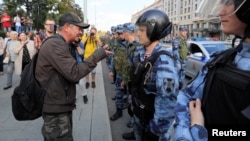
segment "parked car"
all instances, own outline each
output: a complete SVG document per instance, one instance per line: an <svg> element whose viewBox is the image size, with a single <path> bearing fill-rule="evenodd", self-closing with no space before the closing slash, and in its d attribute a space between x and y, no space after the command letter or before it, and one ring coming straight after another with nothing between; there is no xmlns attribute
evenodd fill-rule
<svg viewBox="0 0 250 141"><path fill-rule="evenodd" d="M204 65L210 58L210 55L218 51L220 51L228 49L228 47L224 41L194 41L191 40L187 41L188 49L190 53L188 56L186 64L186 76L191 77L191 78L195 77L200 70Z"/></svg>

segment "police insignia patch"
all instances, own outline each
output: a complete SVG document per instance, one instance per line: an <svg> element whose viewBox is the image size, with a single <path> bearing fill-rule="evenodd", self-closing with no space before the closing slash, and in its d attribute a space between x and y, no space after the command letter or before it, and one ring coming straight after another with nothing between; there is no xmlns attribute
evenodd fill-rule
<svg viewBox="0 0 250 141"><path fill-rule="evenodd" d="M171 93L174 89L174 80L170 78L164 78L163 81L163 86L165 91L169 93Z"/></svg>

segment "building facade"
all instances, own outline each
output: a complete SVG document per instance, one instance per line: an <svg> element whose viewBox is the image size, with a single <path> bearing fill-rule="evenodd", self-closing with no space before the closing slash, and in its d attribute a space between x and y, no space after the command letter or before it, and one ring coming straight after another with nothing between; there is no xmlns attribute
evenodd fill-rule
<svg viewBox="0 0 250 141"><path fill-rule="evenodd" d="M178 26L183 25L187 26L188 30L188 38L195 37L208 37L214 40L225 40L226 36L222 33L221 28L220 20L215 14L211 14L219 10L217 8L219 1L205 0L155 0L154 3L137 12L132 15L131 21L135 23L136 20L144 11L155 8L158 9L165 11L168 15L173 24L172 35L167 38L172 38L178 36Z"/></svg>

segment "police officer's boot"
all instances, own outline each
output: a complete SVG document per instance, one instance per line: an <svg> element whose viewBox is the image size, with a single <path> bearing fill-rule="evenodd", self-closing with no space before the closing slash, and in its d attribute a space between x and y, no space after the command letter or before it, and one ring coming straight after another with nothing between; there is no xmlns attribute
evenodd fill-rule
<svg viewBox="0 0 250 141"><path fill-rule="evenodd" d="M135 138L134 131L127 133L123 133L122 136L123 139L128 140L135 140Z"/></svg>
<svg viewBox="0 0 250 141"><path fill-rule="evenodd" d="M109 119L113 121L114 121L121 117L122 117L122 109L117 108L117 110L115 114Z"/></svg>
<svg viewBox="0 0 250 141"><path fill-rule="evenodd" d="M115 95L112 99L112 100L116 100L116 96Z"/></svg>

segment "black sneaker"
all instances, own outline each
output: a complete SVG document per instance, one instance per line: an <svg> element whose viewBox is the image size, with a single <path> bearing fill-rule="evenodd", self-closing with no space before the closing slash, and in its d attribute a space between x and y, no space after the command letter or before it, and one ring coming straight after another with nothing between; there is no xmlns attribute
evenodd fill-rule
<svg viewBox="0 0 250 141"><path fill-rule="evenodd" d="M6 90L12 87L12 85L8 86L7 86L2 89L5 90Z"/></svg>
<svg viewBox="0 0 250 141"><path fill-rule="evenodd" d="M97 87L96 86L95 82L91 82L92 89L93 88Z"/></svg>
<svg viewBox="0 0 250 141"><path fill-rule="evenodd" d="M116 100L116 96L115 95L112 99L112 100Z"/></svg>
<svg viewBox="0 0 250 141"><path fill-rule="evenodd" d="M122 136L123 139L128 140L135 140L135 138L134 131L127 133L123 133Z"/></svg>
<svg viewBox="0 0 250 141"><path fill-rule="evenodd" d="M84 97L83 95L83 100L84 104L87 104L88 100L88 98L86 94Z"/></svg>
<svg viewBox="0 0 250 141"><path fill-rule="evenodd" d="M121 109L117 109L116 113L109 119L112 121L114 121L121 117L122 117L123 114Z"/></svg>
<svg viewBox="0 0 250 141"><path fill-rule="evenodd" d="M87 90L89 88L90 84L89 82L86 82L85 86Z"/></svg>

